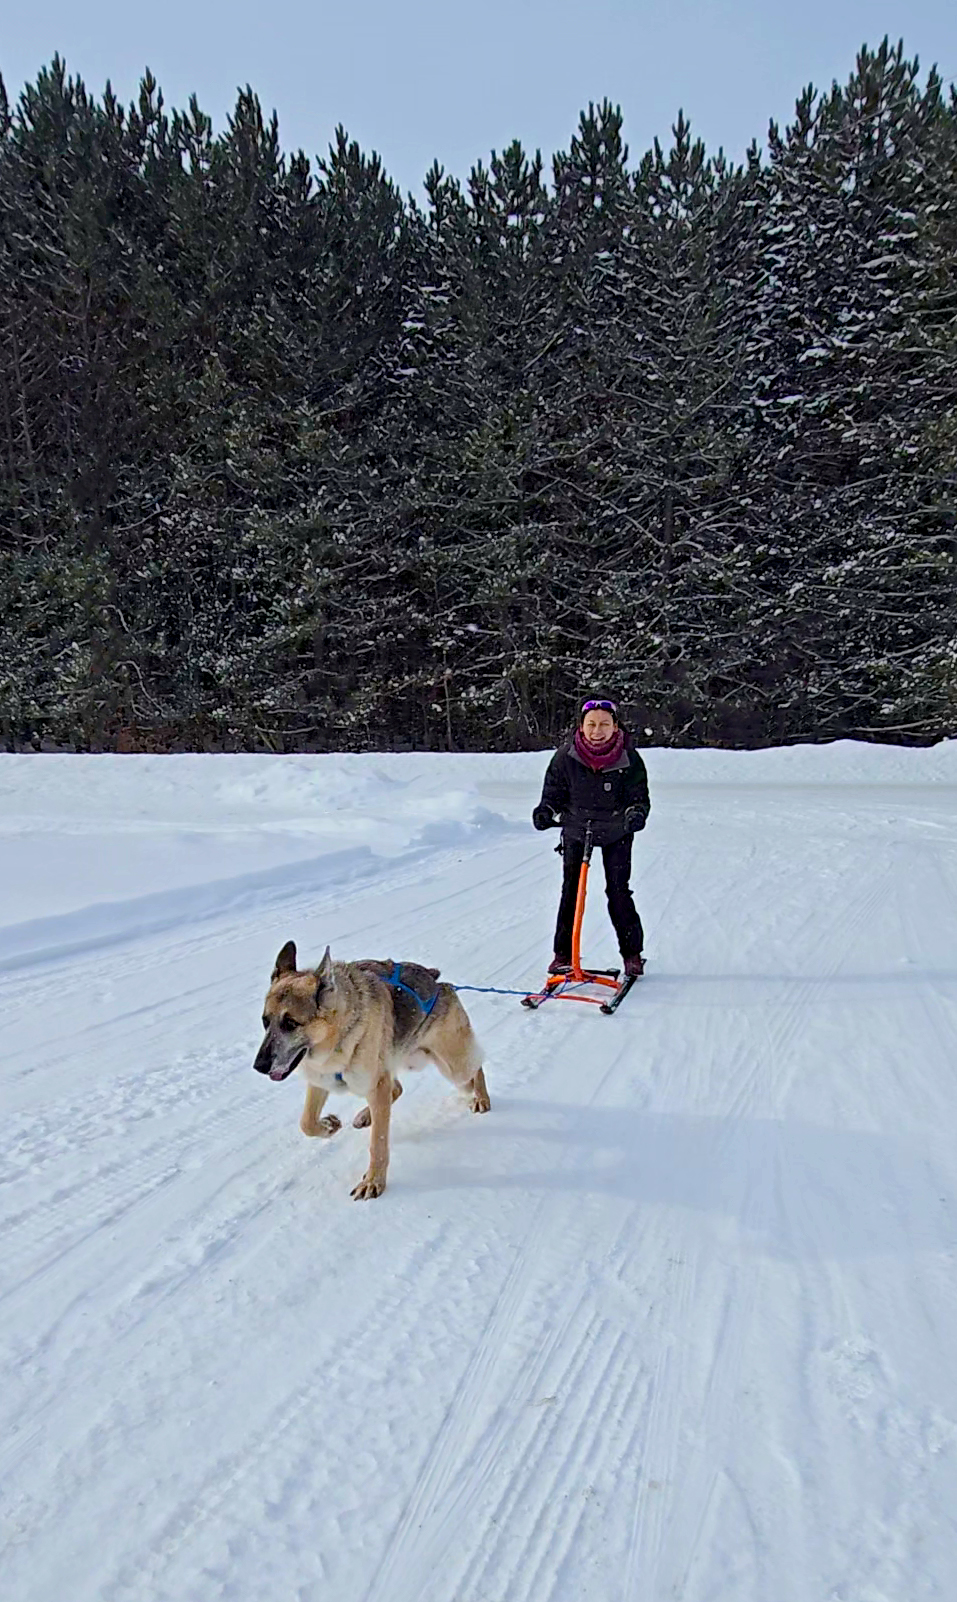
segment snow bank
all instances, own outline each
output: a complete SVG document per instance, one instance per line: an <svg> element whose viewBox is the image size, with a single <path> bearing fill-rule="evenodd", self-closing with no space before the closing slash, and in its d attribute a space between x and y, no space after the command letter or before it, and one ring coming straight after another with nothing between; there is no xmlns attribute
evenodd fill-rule
<svg viewBox="0 0 957 1602"><path fill-rule="evenodd" d="M179 823L216 832L249 826L334 837L341 845L343 833L361 836L368 843L406 843L425 822L472 824L491 811L526 817L551 750L503 755L404 753L294 755L0 755L0 833L48 829L70 832L102 826L134 832ZM748 752L641 748L651 776L661 782L687 784L957 784L957 740L919 749L843 741ZM503 805L489 809L492 798Z"/></svg>
<svg viewBox="0 0 957 1602"><path fill-rule="evenodd" d="M280 886L300 871L311 877L326 854L357 864L426 848L437 849L510 829L527 829L549 751L503 755L402 753L295 755L2 755L0 760L0 925L38 925L22 932L27 950L54 949L77 938L78 922L58 935L43 920L95 906L137 901L149 929L187 903L161 898L197 885L210 887L189 903L191 915L223 902L217 887L234 880L236 895L257 876L274 873ZM674 787L929 786L942 789L957 785L957 741L926 749L907 749L848 742L751 752L644 750L654 801ZM104 913L91 921L91 938L104 937L107 927L128 933L133 907L124 915ZM0 961L14 956L18 936L0 944Z"/></svg>

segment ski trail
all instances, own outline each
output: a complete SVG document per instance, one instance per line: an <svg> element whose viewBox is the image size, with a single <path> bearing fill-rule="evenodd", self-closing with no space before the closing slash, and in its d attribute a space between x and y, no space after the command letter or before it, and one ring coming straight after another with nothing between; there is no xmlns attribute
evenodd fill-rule
<svg viewBox="0 0 957 1602"><path fill-rule="evenodd" d="M276 948L292 935L310 957L330 938L343 955L421 954L456 982L516 985L539 976L547 958L560 874L546 841L483 834L420 859L383 860L371 880L269 887L257 908L222 911L114 944L0 978L8 1035L1 1132L0 1524L6 1596L45 1602L199 1602L256 1595L324 1602L896 1602L949 1597L957 1570L957 1388L949 1355L957 1302L957 1174L953 1095L955 833L947 793L811 788L665 788L636 857L636 896L648 931L649 973L614 1020L569 1004L529 1015L510 997L464 994L487 1055L493 1114L476 1120L435 1076L411 1075L395 1114L389 1192L365 1208L348 1199L367 1141L348 1128L328 1144L301 1140L299 1087L265 1085L251 1070L262 987ZM613 950L600 885L590 903L584 948L597 963Z"/></svg>
<svg viewBox="0 0 957 1602"><path fill-rule="evenodd" d="M722 1289L707 1293L712 1276L684 1263L673 1326L702 1323L716 1332L708 1366L691 1375L688 1341L664 1338L653 1394L667 1397L666 1407L652 1406L646 1440L648 1478L669 1491L638 1498L627 1568L625 1602L685 1596L721 1478L726 1474L724 1454L739 1395L754 1310L764 1291L765 1263L753 1254L745 1269L731 1274ZM823 969L818 977L782 982L782 998L771 1014L761 1013L763 1042L751 1027L749 1046L733 1059L741 1071L729 1076L727 1091L716 1100L723 1119L718 1137L728 1154L728 1168L740 1181L735 1208L747 1239L768 1239L778 1204L779 1141L772 1142L756 1165L745 1143L735 1138L735 1125L751 1111L760 1089L763 1100L773 1088L774 1105L783 1111L797 1062L791 1043L823 991L845 961L848 942L886 896L892 872L888 868L845 902L841 915L831 924ZM679 1442L689 1432L676 1406L677 1398L690 1394L699 1397L695 1426L682 1454ZM699 1320L691 1310L704 1300L708 1318ZM760 1570L759 1547L754 1560Z"/></svg>
<svg viewBox="0 0 957 1602"><path fill-rule="evenodd" d="M453 1550L470 1553L461 1584L481 1582L476 1572L484 1561L474 1549L476 1538L486 1546L486 1520L476 1518L477 1507L510 1436L517 1409L536 1417L536 1406L554 1407L556 1396L535 1402L545 1383L564 1395L574 1394L570 1372L584 1361L582 1354L592 1338L587 1328L572 1336L577 1309L556 1304L547 1340L517 1366L506 1356L510 1338L525 1311L542 1296L549 1305L548 1287L566 1272L566 1261L601 1250L593 1208L584 1210L573 1199L549 1192L540 1197L529 1214L519 1254L472 1349L466 1374L427 1454L427 1462L387 1546L386 1554L362 1601L377 1602L395 1598L400 1575L402 1595L430 1597L438 1563L444 1576ZM528 1445L508 1472L523 1486L526 1503L531 1489L537 1500L538 1485L529 1479ZM554 1162L557 1179L573 1159L573 1148L563 1147ZM614 1061L601 1077L589 1100L596 1101L614 1072ZM503 1363L509 1379L505 1396L490 1405L502 1386L497 1374ZM526 1595L513 1588L519 1581L513 1576L509 1595ZM537 1515L522 1514L533 1528ZM539 1250L533 1261L529 1255L536 1242Z"/></svg>

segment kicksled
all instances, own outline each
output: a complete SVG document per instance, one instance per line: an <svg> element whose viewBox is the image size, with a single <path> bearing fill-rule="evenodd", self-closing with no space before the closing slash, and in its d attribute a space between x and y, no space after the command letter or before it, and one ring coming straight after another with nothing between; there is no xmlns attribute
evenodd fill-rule
<svg viewBox="0 0 957 1602"><path fill-rule="evenodd" d="M638 981L639 975L622 976L619 969L598 970L585 968L581 960L581 937L585 906L588 875L593 846L592 829L590 822L586 828L583 855L579 878L572 937L572 960L568 971L547 976L543 990L523 996L521 1004L528 1009L537 1009L546 1002L557 1000L574 1001L598 1006L603 1014L609 1015L615 1012Z"/></svg>

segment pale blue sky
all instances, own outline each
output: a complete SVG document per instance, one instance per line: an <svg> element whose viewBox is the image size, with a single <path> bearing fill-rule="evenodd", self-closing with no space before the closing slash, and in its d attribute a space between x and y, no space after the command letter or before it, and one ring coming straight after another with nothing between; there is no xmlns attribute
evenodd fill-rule
<svg viewBox="0 0 957 1602"><path fill-rule="evenodd" d="M847 77L861 42L876 45L886 31L927 67L935 60L947 82L957 79L957 3L953 0L757 0L673 0L664 6L632 0L491 0L473 8L431 0L317 0L311 5L288 1L162 0L140 10L126 0L22 0L6 0L0 28L0 69L11 97L58 51L98 94L108 77L124 100L131 99L146 64L160 81L168 105L184 105L193 90L218 128L234 102L236 87L250 81L268 110L278 109L283 147L324 152L338 121L367 149L376 148L400 186L417 190L433 157L463 178L474 160L518 137L547 157L567 145L583 105L606 96L622 105L633 158L657 136L666 139L679 106L708 144L739 157L753 135L763 146L769 117L788 120L797 93L809 80L822 87Z"/></svg>

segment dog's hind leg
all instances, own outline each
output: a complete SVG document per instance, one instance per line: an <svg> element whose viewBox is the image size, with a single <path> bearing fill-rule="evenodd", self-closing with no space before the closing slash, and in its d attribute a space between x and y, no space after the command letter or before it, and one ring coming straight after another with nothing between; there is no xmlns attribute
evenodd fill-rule
<svg viewBox="0 0 957 1602"><path fill-rule="evenodd" d="M341 1128L341 1121L335 1115L319 1116L328 1097L328 1091L309 1084L307 1087L305 1101L300 1121L300 1129L306 1136L328 1138Z"/></svg>
<svg viewBox="0 0 957 1602"><path fill-rule="evenodd" d="M476 1113L484 1113L490 1110L490 1099L484 1074L481 1047L473 1031L468 1016L453 991L447 1003L447 1011L429 1031L421 1049L430 1056L444 1077L451 1081L468 1100L471 1110Z"/></svg>
<svg viewBox="0 0 957 1602"><path fill-rule="evenodd" d="M431 1045L424 1050L443 1076L451 1082L469 1101L470 1110L476 1113L484 1113L490 1110L490 1098L482 1065L475 1062L472 1053L463 1062L460 1057L451 1061Z"/></svg>
<svg viewBox="0 0 957 1602"><path fill-rule="evenodd" d="M391 1078L384 1071L368 1096L371 1126L369 1167L363 1178L351 1192L353 1199L371 1199L380 1196L385 1189L389 1155L389 1132L393 1095Z"/></svg>
<svg viewBox="0 0 957 1602"><path fill-rule="evenodd" d="M358 1112L353 1120L353 1128L360 1129L369 1127L371 1122L371 1113L368 1105ZM393 1080L392 1100L393 1104L403 1093L403 1088L399 1080Z"/></svg>
<svg viewBox="0 0 957 1602"><path fill-rule="evenodd" d="M476 1113L484 1113L490 1110L490 1098L484 1074L484 1069L480 1066L476 1071L467 1090L470 1097L470 1109Z"/></svg>

